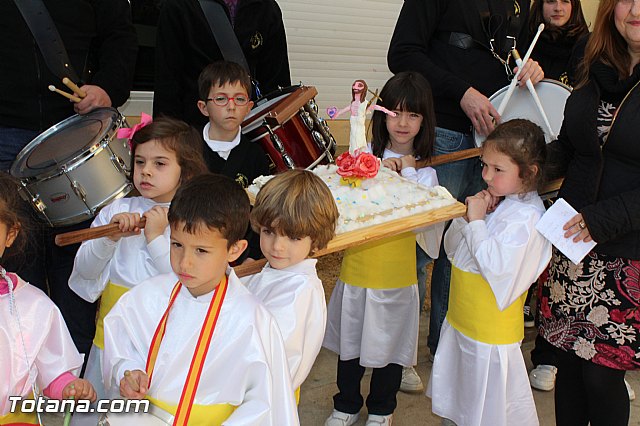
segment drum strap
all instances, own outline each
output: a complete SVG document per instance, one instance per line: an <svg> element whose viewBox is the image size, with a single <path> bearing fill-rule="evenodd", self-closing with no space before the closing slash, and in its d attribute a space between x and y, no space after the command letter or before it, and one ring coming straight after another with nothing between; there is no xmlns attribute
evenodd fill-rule
<svg viewBox="0 0 640 426"><path fill-rule="evenodd" d="M214 0L199 0L200 5L208 22L217 44L225 60L240 64L251 76L252 73L237 37L233 29L222 4ZM254 80L252 75L252 85L255 91L254 98L260 97L260 92L257 81Z"/></svg>
<svg viewBox="0 0 640 426"><path fill-rule="evenodd" d="M52 73L61 79L67 77L75 82L81 81L72 65L65 47L55 24L44 4L43 0L31 0L27 1L19 0L13 0L18 8L29 28L41 52L47 66Z"/></svg>
<svg viewBox="0 0 640 426"><path fill-rule="evenodd" d="M177 408L173 425L187 425L188 421L203 367L228 286L228 277L225 275L215 290L197 342L192 360ZM171 308L182 286L181 282L177 282L171 293L168 306L157 327L152 340L148 356L146 369L149 380L149 388L151 385L152 376L160 346L166 330L166 325Z"/></svg>

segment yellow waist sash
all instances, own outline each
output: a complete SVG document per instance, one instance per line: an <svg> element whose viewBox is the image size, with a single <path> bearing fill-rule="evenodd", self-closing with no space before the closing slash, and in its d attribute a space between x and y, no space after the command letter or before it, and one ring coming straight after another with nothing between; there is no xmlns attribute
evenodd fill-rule
<svg viewBox="0 0 640 426"><path fill-rule="evenodd" d="M191 426L220 426L224 421L230 417L237 407L229 404L199 405L193 404L191 408L188 425ZM172 404L149 397L147 397L152 404L170 413L175 416L177 409L177 404Z"/></svg>
<svg viewBox="0 0 640 426"><path fill-rule="evenodd" d="M9 413L0 417L0 425L24 424L35 425L39 425L37 414L35 412L24 412L20 411L21 407L21 403L16 406L18 410L14 413ZM27 399L33 399L33 393L30 393Z"/></svg>
<svg viewBox="0 0 640 426"><path fill-rule="evenodd" d="M526 292L513 303L503 311L499 311L494 294L490 286L481 275L464 271L452 265L451 281L447 319L450 324L461 333L474 340L489 344L507 344L516 343L522 340L524 336L524 324L523 309L526 297Z"/></svg>
<svg viewBox="0 0 640 426"><path fill-rule="evenodd" d="M410 232L360 245L346 250L342 264L340 275L340 279L347 284L359 287L377 289L390 289L407 287L417 283L415 247L416 243L415 234Z"/></svg>
<svg viewBox="0 0 640 426"><path fill-rule="evenodd" d="M96 333L93 342L100 349L104 350L104 319L122 295L126 293L129 289L127 287L113 283L109 281L101 296L96 326Z"/></svg>

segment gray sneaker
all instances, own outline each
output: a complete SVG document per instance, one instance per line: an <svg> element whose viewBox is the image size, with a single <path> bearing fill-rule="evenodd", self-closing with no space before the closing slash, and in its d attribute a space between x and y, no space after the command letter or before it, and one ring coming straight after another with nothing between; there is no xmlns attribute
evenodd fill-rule
<svg viewBox="0 0 640 426"><path fill-rule="evenodd" d="M402 371L402 379L400 387L400 391L408 393L414 393L421 392L424 388L423 384L421 380L414 367L405 367Z"/></svg>

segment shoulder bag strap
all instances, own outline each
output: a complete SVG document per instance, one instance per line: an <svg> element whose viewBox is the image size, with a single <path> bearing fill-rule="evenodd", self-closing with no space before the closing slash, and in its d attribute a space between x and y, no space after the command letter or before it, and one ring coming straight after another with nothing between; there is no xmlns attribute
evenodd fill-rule
<svg viewBox="0 0 640 426"><path fill-rule="evenodd" d="M225 60L238 63L250 74L250 70L247 61L225 11L222 5L214 0L199 0L202 9L217 43Z"/></svg>
<svg viewBox="0 0 640 426"><path fill-rule="evenodd" d="M72 66L65 47L56 27L47 9L42 0L13 0L27 24L41 52L47 66L52 73L61 79L67 77L77 83L80 81L76 72Z"/></svg>

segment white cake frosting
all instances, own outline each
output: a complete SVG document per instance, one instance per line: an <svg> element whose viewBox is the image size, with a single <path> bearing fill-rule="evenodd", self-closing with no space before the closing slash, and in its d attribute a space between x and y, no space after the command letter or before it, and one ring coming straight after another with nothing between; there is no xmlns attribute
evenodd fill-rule
<svg viewBox="0 0 640 426"><path fill-rule="evenodd" d="M340 214L336 231L338 234L354 230L400 218L409 216L450 205L456 201L443 186L427 187L402 177L397 173L383 166L374 178L363 179L360 187L351 187L340 184L340 177L336 172L338 167L334 165L319 165L312 171L327 184L332 193ZM255 179L253 184L249 186L248 191L256 196L260 188L273 176L262 176Z"/></svg>

